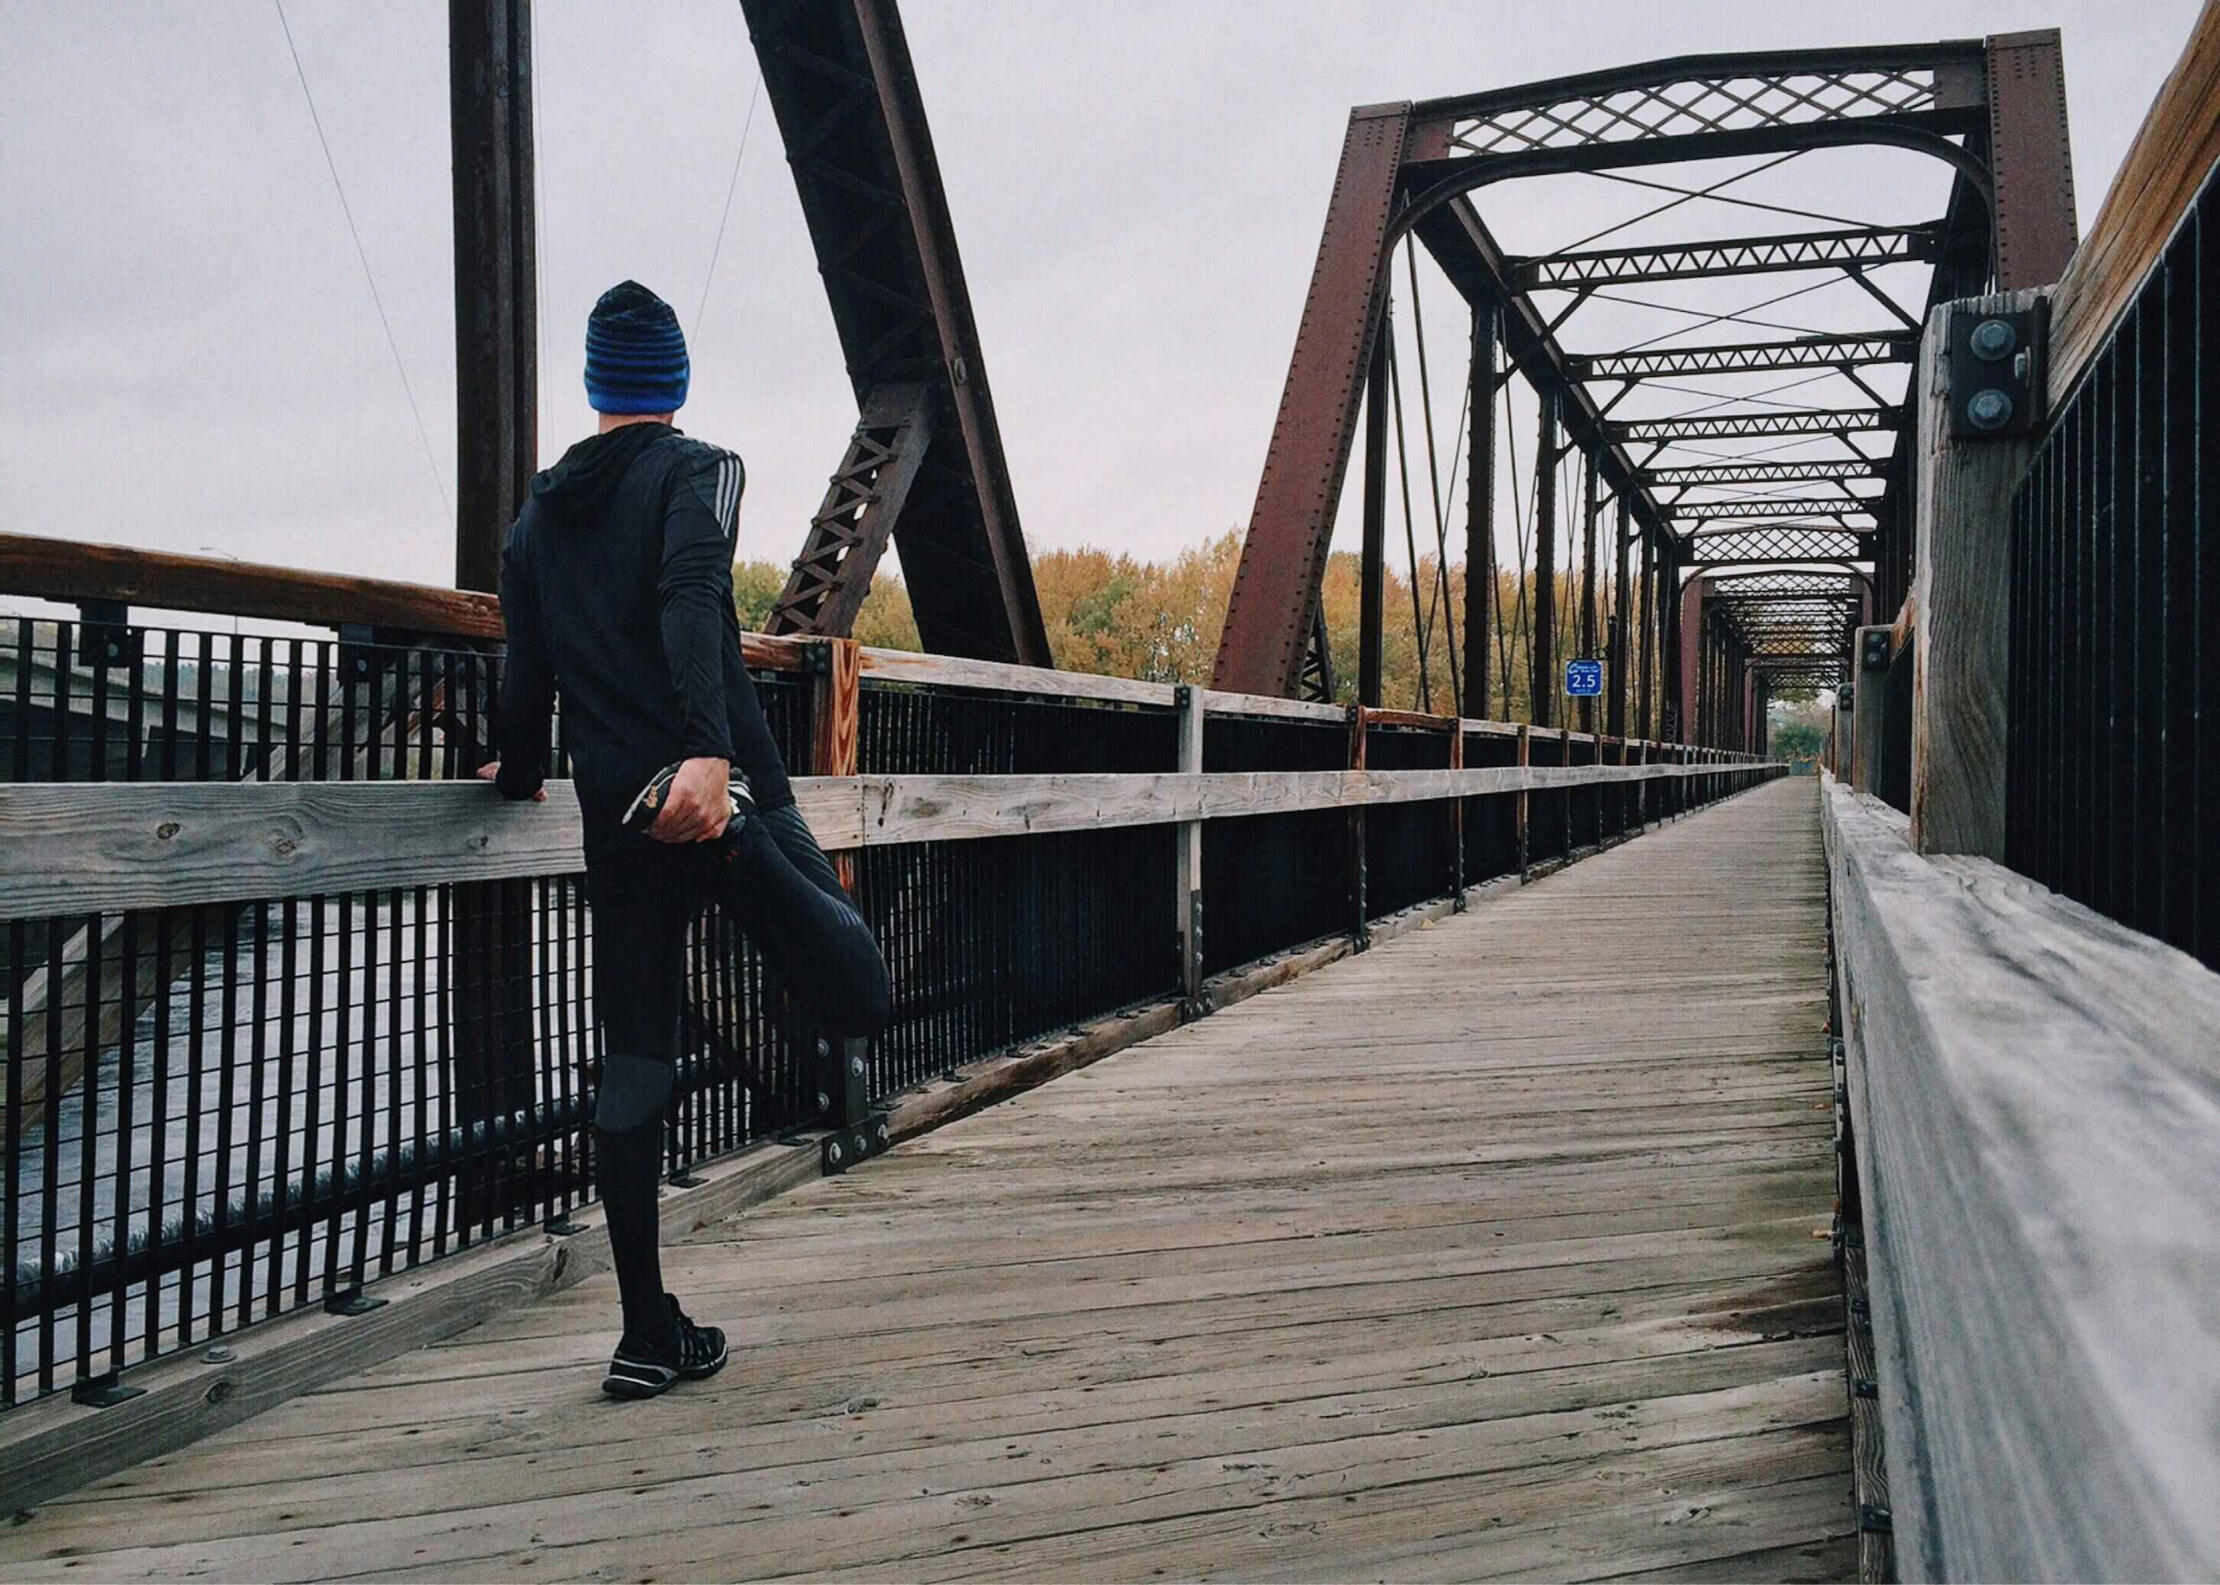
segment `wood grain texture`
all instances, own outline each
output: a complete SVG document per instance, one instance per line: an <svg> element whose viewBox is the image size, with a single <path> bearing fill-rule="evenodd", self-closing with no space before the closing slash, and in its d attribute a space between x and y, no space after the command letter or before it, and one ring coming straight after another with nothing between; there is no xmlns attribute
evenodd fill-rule
<svg viewBox="0 0 2220 1585"><path fill-rule="evenodd" d="M2043 312L2045 292L2023 291L1941 305L1929 316L1915 380L1919 458L1915 478L1914 657L1910 809L1914 844L1923 852L1966 854L2000 860L2004 857L2011 500L2034 452L2035 434L1954 440L1950 437L1947 347L1954 318L2012 311ZM1861 685L1857 714L1865 717L1868 691Z"/></svg>
<svg viewBox="0 0 2220 1585"><path fill-rule="evenodd" d="M213 1365L194 1352L158 1360L132 1371L130 1381L143 1394L109 1409L88 1409L59 1396L20 1406L0 1418L0 1486L12 1511L30 1507L131 1465L198 1441L330 1382L460 1332L610 1266L599 1207L587 1205L571 1213L581 1232L561 1238L530 1228L370 1286L385 1305L356 1318L299 1310L225 1337L231 1358ZM683 1193L667 1189L660 1211L665 1238L677 1238L821 1174L815 1138L799 1145L764 1145L695 1170L699 1185Z"/></svg>
<svg viewBox="0 0 2220 1585"><path fill-rule="evenodd" d="M1854 630L1852 654L1857 667L1852 722L1852 761L1848 780L1857 792L1874 792L1884 747L1887 721L1885 667L1865 669L1863 657L1866 634L1887 629L1862 627Z"/></svg>
<svg viewBox="0 0 2220 1585"><path fill-rule="evenodd" d="M1983 859L1916 855L1901 817L1828 781L1825 796L1836 933L1898 1559L1905 1578L2209 1578L2220 1574L2220 1451L2220 1345L2211 1322L2211 1279L2220 1251L2220 974Z"/></svg>
<svg viewBox="0 0 2220 1585"><path fill-rule="evenodd" d="M1840 1576L1852 1565L1838 1281L1823 1230L1833 1190L1822 888L1812 783L1779 782L1074 1072L670 1247L664 1271L695 1314L732 1330L735 1365L638 1413L596 1395L615 1315L612 1284L598 1275L464 1334L353 1376L0 1528L0 1573L9 1578L714 1578L1355 1578Z"/></svg>
<svg viewBox="0 0 2220 1585"><path fill-rule="evenodd" d="M132 606L184 611L203 611L321 625L362 624L481 640L499 640L504 634L497 598L487 594L204 557L12 534L0 534L0 592L62 601L113 600Z"/></svg>
<svg viewBox="0 0 2220 1585"><path fill-rule="evenodd" d="M2190 204L2220 159L2220 119L2212 110L2220 100L2220 0L2205 0L2179 58L2159 90L2116 173L2097 216L2056 287L2048 381L2050 410L2060 410L2163 252Z"/></svg>
<svg viewBox="0 0 2220 1585"><path fill-rule="evenodd" d="M581 868L579 812L571 783L550 782L545 804L509 803L475 780L430 782L17 784L0 786L0 920L216 903L386 887L565 874ZM1448 798L1691 773L1684 767L1655 765L1352 772L1339 771L1134 775L796 777L796 805L827 850L928 841L965 840Z"/></svg>

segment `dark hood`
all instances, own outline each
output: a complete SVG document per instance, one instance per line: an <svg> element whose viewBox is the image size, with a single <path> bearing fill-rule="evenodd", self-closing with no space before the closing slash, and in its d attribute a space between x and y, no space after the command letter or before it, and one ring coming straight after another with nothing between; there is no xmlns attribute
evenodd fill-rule
<svg viewBox="0 0 2220 1585"><path fill-rule="evenodd" d="M553 467L534 477L529 490L544 511L568 520L591 519L601 511L637 456L657 442L681 433L670 425L643 423L625 425L574 444Z"/></svg>

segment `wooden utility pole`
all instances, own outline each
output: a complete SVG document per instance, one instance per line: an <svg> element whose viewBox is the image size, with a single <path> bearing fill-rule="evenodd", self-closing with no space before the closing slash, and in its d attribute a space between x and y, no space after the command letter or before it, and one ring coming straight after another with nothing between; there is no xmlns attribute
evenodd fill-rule
<svg viewBox="0 0 2220 1585"><path fill-rule="evenodd" d="M450 0L450 64L458 419L456 557L457 587L485 591L496 590L502 541L537 467L535 222L530 0Z"/></svg>

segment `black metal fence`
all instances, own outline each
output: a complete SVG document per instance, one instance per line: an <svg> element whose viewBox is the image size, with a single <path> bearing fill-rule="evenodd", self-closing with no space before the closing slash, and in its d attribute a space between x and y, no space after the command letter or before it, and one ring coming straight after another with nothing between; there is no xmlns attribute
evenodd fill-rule
<svg viewBox="0 0 2220 1585"><path fill-rule="evenodd" d="M2155 268L2055 419L2013 504L2006 856L2012 866L2073 898L2220 967L2220 527L2220 218L2204 213L2213 198L2209 179Z"/></svg>
<svg viewBox="0 0 2220 1585"><path fill-rule="evenodd" d="M67 1388L94 1397L124 1368L302 1305L353 1303L364 1284L509 1230L559 1220L591 1192L589 1093L594 1059L593 936L578 874L6 922L0 1253L0 1406ZM469 776L485 756L497 652L23 620L0 633L0 766L7 780L434 779ZM1138 827L866 848L857 858L857 893L894 971L894 1017L870 1055L874 1097L1081 1020L1179 989L1173 826ZM1445 801L1211 821L1204 826L1205 964L1212 973L1358 926L1352 831L1364 830L1369 917L1448 893L1458 872L1456 806ZM865 680L858 697L859 771L973 775L1175 770L1179 716L1171 707ZM757 954L713 911L692 932L692 997L666 1156L672 1174L822 1115L812 1033L798 1026ZM1204 741L1208 770L1344 770L1352 744L1347 722L1213 715ZM1473 881L1519 868L1515 793L1465 799L1464 877ZM811 764L809 680L766 671L756 681L789 764ZM1372 728L1374 769L1448 765L1447 732ZM1551 791L1532 798L1560 853L1605 829L1571 814L1600 795ZM1468 733L1468 764L1503 763L1515 739Z"/></svg>

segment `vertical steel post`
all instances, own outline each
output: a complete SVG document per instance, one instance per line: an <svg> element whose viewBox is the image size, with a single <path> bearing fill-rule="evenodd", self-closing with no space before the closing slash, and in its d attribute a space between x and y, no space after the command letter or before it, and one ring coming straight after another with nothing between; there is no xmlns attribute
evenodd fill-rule
<svg viewBox="0 0 2220 1585"><path fill-rule="evenodd" d="M1597 453L1591 448L1585 453L1579 624L1577 647L1579 659L1594 659L1597 653L1597 620L1598 614L1596 568L1597 528L1601 507L1599 496L1599 474ZM1595 701L1593 697L1582 697L1579 702L1580 729L1591 734L1595 729Z"/></svg>
<svg viewBox="0 0 2220 1585"><path fill-rule="evenodd" d="M1539 431L1536 454L1536 541L1534 615L1531 631L1531 718L1534 725L1548 726L1554 723L1557 689L1555 643L1556 556L1556 470L1558 458L1558 416L1555 393L1546 390L1541 393Z"/></svg>
<svg viewBox="0 0 2220 1585"><path fill-rule="evenodd" d="M1466 548L1464 709L1472 718L1487 719L1490 712L1490 666L1493 648L1493 605L1497 595L1493 516L1495 461L1494 439L1500 306L1491 299L1474 308L1471 357L1471 425L1469 446Z"/></svg>
<svg viewBox="0 0 2220 1585"><path fill-rule="evenodd" d="M1627 597L1630 508L1623 495L1618 501L1613 536L1615 551L1608 632L1608 692L1606 732L1623 738L1627 729L1627 647L1629 611Z"/></svg>
<svg viewBox="0 0 2220 1585"><path fill-rule="evenodd" d="M496 590L501 548L537 464L536 358L530 0L450 0L450 89L457 392L456 582L460 589ZM454 1024L452 1084L464 1137L492 1137L492 1125L532 1106L535 1083L531 994L532 882L517 880L455 885L449 968ZM489 1227L507 1214L503 1201L519 1189L488 1160L464 1166L458 1225Z"/></svg>
<svg viewBox="0 0 2220 1585"><path fill-rule="evenodd" d="M1384 619L1384 550L1389 403L1388 362L1392 321L1384 312L1373 346L1366 387L1362 496L1362 536L1360 577L1359 704L1377 708L1382 702Z"/></svg>
<svg viewBox="0 0 2220 1585"><path fill-rule="evenodd" d="M1350 807L1348 818L1348 838L1350 845L1350 864L1353 944L1360 951L1370 947L1368 899L1368 863L1366 805L1358 801ZM1366 729L1366 707L1360 704L1349 707L1347 716L1349 732L1348 765L1352 771L1364 771L1367 758Z"/></svg>
<svg viewBox="0 0 2220 1585"><path fill-rule="evenodd" d="M1175 831L1176 897L1178 920L1182 1017L1199 1017L1204 1010L1201 999L1203 967L1202 823L1198 820L1179 823ZM1178 719L1178 771L1184 775L1199 775L1204 771L1205 695L1202 689L1182 684L1174 690Z"/></svg>
<svg viewBox="0 0 2220 1585"><path fill-rule="evenodd" d="M496 590L502 542L537 465L536 400L536 313L530 0L450 0L450 79L457 382L457 479L456 580L460 589Z"/></svg>

